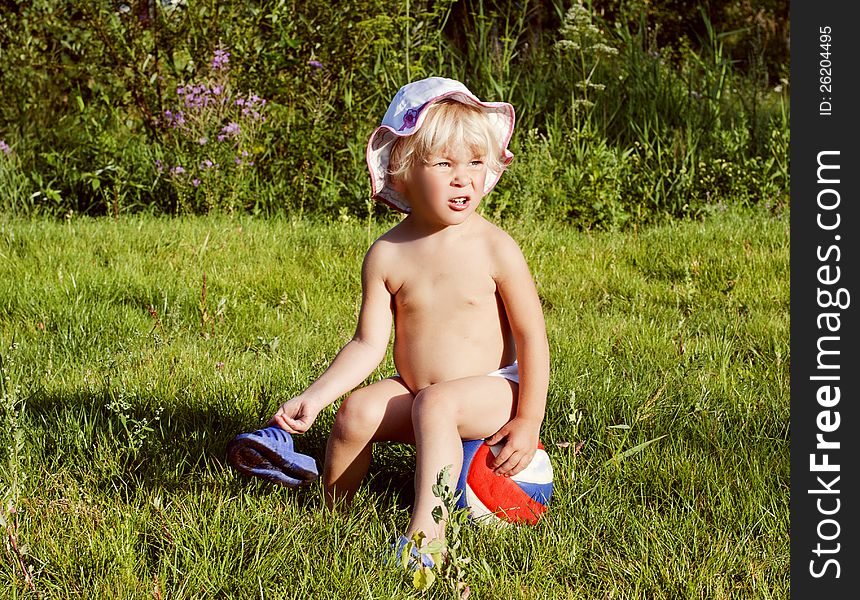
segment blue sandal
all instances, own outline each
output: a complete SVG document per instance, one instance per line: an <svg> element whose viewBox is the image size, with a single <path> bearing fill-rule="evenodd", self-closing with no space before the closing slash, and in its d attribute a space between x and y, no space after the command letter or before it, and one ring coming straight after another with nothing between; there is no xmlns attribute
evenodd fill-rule
<svg viewBox="0 0 860 600"><path fill-rule="evenodd" d="M249 433L239 434L227 446L227 458L231 465L244 474L262 478L277 484L289 487L297 487L311 484L320 476L314 459L310 456L294 452L294 446L291 434L276 426L271 426Z"/></svg>
<svg viewBox="0 0 860 600"><path fill-rule="evenodd" d="M410 541L406 536L400 535L395 542L392 543L387 551L383 555L382 564L388 564L393 560L394 564L399 567L402 563L402 555L406 546ZM430 556L419 552L413 545L410 552L410 557L407 564L407 569L414 571L422 567L433 568L435 564Z"/></svg>

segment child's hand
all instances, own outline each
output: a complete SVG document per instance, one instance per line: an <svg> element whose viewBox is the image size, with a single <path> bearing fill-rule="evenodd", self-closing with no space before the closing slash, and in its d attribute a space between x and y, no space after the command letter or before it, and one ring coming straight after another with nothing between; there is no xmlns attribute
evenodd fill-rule
<svg viewBox="0 0 860 600"><path fill-rule="evenodd" d="M308 400L298 396L282 404L273 417L269 420L268 424L278 426L292 434L300 434L306 432L310 427L316 418L320 410L316 405Z"/></svg>
<svg viewBox="0 0 860 600"><path fill-rule="evenodd" d="M539 440L540 423L515 417L494 434L485 440L486 444L493 445L505 439L504 445L493 463L494 473L498 475L509 477L517 474L527 467L536 454L537 447Z"/></svg>

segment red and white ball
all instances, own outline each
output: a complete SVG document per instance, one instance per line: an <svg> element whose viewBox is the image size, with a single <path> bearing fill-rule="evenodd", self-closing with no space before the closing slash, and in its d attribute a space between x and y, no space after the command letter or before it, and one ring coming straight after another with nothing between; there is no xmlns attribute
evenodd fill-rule
<svg viewBox="0 0 860 600"><path fill-rule="evenodd" d="M464 440L463 444L464 458L463 466L457 486L457 491L461 492L458 501L458 508L467 508L473 518L482 523L510 524L515 523L536 524L546 511L553 490L553 472L549 456L539 442L536 455L524 470L512 477L505 477L494 474L491 465L504 444L488 446L481 440Z"/></svg>

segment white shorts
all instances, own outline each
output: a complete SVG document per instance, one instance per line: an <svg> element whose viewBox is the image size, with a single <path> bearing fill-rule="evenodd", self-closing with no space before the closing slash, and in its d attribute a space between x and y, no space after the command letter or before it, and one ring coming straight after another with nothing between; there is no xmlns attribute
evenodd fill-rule
<svg viewBox="0 0 860 600"><path fill-rule="evenodd" d="M518 361L515 360L512 364L491 372L486 375L488 376L497 377L505 379L515 383L519 384ZM400 377L400 374L396 372L395 377Z"/></svg>
<svg viewBox="0 0 860 600"><path fill-rule="evenodd" d="M519 384L518 363L516 360L513 364L507 366L492 372L488 373L488 376L498 377L503 378L515 383Z"/></svg>

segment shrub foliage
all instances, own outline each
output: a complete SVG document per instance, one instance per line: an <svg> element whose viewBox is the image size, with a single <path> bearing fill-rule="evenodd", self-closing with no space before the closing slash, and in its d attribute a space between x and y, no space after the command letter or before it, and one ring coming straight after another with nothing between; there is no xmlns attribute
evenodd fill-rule
<svg viewBox="0 0 860 600"><path fill-rule="evenodd" d="M586 228L616 228L663 218L697 215L721 203L783 203L788 193L788 99L786 58L778 53L780 3L770 3L753 16L743 3L686 6L683 20L672 17L677 1L581 4L551 0L511 3L476 0L347 0L337 3L303 0L4 0L0 12L0 141L0 209L19 214L113 214L142 210L172 214L230 211L319 214L344 219L368 217L386 210L370 202L364 155L366 140L396 90L407 81L435 74L460 79L482 98L513 102L519 122L512 144L516 160L484 206L498 217L552 218Z"/></svg>

